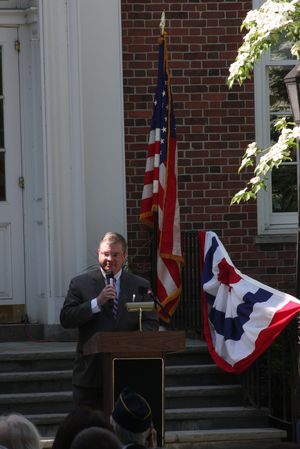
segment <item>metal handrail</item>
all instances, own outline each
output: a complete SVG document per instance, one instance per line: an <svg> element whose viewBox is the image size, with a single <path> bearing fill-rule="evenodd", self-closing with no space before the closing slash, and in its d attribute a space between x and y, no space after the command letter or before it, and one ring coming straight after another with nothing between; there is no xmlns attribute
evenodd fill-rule
<svg viewBox="0 0 300 449"><path fill-rule="evenodd" d="M287 431L289 440L296 440L296 423L298 419L297 412L298 405L297 402L298 374L297 365L298 352L297 343L297 320L293 320L277 338L267 351L255 361L251 367L241 376L245 403L259 408L264 407L268 407L270 422L274 425Z"/></svg>

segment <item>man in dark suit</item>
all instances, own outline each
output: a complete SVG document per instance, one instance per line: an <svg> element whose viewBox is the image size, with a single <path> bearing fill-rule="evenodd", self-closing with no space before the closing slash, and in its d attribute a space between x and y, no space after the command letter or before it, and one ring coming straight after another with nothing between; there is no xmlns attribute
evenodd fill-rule
<svg viewBox="0 0 300 449"><path fill-rule="evenodd" d="M123 267L127 256L127 243L122 235L112 232L108 232L101 238L98 251L99 268L93 271L85 273L76 277L71 280L68 292L60 314L60 320L63 328L78 328L79 335L74 365L72 381L73 385L73 400L76 405L86 405L102 409L101 372L102 361L101 354L85 356L83 354L83 344L98 331L134 331L139 329L139 312L128 312L125 306L126 302L137 301L146 301L150 299L144 294L150 286L146 279L125 271ZM146 331L153 331L158 330L159 324L157 315L155 311L143 312L142 319L142 329Z"/></svg>

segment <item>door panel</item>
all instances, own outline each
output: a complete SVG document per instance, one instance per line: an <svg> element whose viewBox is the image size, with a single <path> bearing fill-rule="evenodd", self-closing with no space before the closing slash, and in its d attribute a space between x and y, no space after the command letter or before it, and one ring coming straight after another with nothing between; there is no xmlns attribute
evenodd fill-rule
<svg viewBox="0 0 300 449"><path fill-rule="evenodd" d="M21 143L20 134L19 76L18 53L15 49L15 42L18 37L16 28L0 28L0 304L23 304L25 299L24 262L23 219L23 193L19 182L22 175Z"/></svg>

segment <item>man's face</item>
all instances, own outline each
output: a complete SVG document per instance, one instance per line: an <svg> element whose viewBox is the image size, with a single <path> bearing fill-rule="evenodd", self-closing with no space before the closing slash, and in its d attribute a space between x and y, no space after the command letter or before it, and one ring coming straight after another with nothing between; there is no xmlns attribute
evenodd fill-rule
<svg viewBox="0 0 300 449"><path fill-rule="evenodd" d="M98 259L101 266L105 271L112 270L115 275L122 267L126 258L126 254L123 250L122 245L119 241L119 243L111 244L107 242L102 242L98 250Z"/></svg>

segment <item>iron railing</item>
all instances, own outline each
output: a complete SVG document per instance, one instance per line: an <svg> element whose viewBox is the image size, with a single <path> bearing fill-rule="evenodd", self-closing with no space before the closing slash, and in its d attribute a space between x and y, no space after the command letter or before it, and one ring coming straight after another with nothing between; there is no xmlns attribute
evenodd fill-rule
<svg viewBox="0 0 300 449"><path fill-rule="evenodd" d="M289 440L297 440L296 425L300 417L298 409L299 407L298 401L299 389L298 384L299 380L297 364L298 357L297 332L297 320L295 319L278 337L265 353L256 360L253 364L241 377L243 388L245 403L258 407L268 407L270 422L274 425L287 431Z"/></svg>
<svg viewBox="0 0 300 449"><path fill-rule="evenodd" d="M201 292L200 265L200 259L198 239L198 231L182 232L182 246L184 257L184 264L182 272L182 292L180 301L175 313L172 318L172 327L179 330L186 330L187 333L202 335L203 326L200 296Z"/></svg>

